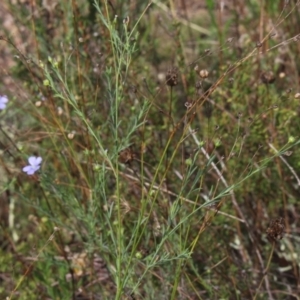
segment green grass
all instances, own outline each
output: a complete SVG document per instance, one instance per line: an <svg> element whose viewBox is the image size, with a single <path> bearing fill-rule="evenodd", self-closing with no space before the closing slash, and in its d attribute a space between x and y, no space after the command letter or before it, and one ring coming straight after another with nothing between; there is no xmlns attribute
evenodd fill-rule
<svg viewBox="0 0 300 300"><path fill-rule="evenodd" d="M13 5L4 0L3 13L11 23L8 28L3 22L0 48L5 59L1 72L0 95L8 95L9 103L0 113L1 183L0 296L7 299L298 299L299 279L298 203L299 189L299 100L295 95L299 90L299 25L296 4L269 4L256 1L222 9L209 0L196 7L194 1L164 2L88 1L62 1L54 6L25 4ZM266 232L271 222L281 217L285 225L283 239L269 242ZM39 156L43 158L40 170L30 176L21 171L30 156Z"/></svg>

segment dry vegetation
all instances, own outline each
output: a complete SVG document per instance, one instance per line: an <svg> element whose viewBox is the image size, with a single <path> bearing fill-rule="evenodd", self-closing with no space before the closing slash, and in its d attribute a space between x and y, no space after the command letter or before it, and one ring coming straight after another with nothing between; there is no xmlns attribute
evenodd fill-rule
<svg viewBox="0 0 300 300"><path fill-rule="evenodd" d="M247 299L299 299L300 281L299 193L300 181L299 118L300 84L300 1L189 1L106 1L102 0L40 1L3 0L0 4L0 16L3 21L0 27L0 149L1 153L0 174L0 299L7 299ZM9 100L7 104L3 99L4 94Z"/></svg>

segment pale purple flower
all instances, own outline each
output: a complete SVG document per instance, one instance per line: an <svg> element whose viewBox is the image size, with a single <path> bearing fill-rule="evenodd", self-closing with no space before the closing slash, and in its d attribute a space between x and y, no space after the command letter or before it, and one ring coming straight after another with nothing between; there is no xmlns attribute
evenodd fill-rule
<svg viewBox="0 0 300 300"><path fill-rule="evenodd" d="M40 157L32 156L28 158L29 165L23 168L22 170L29 175L33 175L36 171L40 169L40 165L42 161L42 158Z"/></svg>
<svg viewBox="0 0 300 300"><path fill-rule="evenodd" d="M1 96L0 94L0 110L1 110L5 109L8 101L8 99L6 95Z"/></svg>

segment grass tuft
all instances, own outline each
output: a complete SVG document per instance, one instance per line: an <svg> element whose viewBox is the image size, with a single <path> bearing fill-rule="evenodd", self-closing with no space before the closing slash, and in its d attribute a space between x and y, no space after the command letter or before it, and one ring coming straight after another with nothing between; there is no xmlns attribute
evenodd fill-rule
<svg viewBox="0 0 300 300"><path fill-rule="evenodd" d="M1 28L0 45L1 56L0 111L1 178L0 193L0 291L1 299L282 299L298 299L299 283L299 205L297 200L300 186L299 117L299 1L266 2L178 1L91 1L33 2L4 0L0 5Z"/></svg>

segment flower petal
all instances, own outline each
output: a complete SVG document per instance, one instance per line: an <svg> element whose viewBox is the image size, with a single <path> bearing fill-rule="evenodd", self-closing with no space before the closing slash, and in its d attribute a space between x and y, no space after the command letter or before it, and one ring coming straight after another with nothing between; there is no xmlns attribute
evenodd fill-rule
<svg viewBox="0 0 300 300"><path fill-rule="evenodd" d="M29 175L33 175L35 172L35 170L31 170L26 173Z"/></svg>
<svg viewBox="0 0 300 300"><path fill-rule="evenodd" d="M21 169L25 172L26 172L32 168L31 166L26 166Z"/></svg>
<svg viewBox="0 0 300 300"><path fill-rule="evenodd" d="M42 159L41 157L40 157L33 156L29 157L28 161L31 166L37 166L41 163Z"/></svg>
<svg viewBox="0 0 300 300"><path fill-rule="evenodd" d="M42 157L37 157L36 160L36 164L40 165L42 161Z"/></svg>
<svg viewBox="0 0 300 300"><path fill-rule="evenodd" d="M6 104L8 101L8 99L6 95L2 96L0 96L0 103Z"/></svg>
<svg viewBox="0 0 300 300"><path fill-rule="evenodd" d="M33 166L25 166L22 170L24 171L22 172L28 173L26 174L30 175L34 174L36 170L33 168L31 167Z"/></svg>
<svg viewBox="0 0 300 300"><path fill-rule="evenodd" d="M35 172L40 169L40 165L36 165L38 166L33 166L32 168L34 171Z"/></svg>

